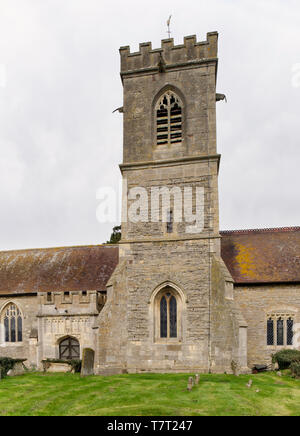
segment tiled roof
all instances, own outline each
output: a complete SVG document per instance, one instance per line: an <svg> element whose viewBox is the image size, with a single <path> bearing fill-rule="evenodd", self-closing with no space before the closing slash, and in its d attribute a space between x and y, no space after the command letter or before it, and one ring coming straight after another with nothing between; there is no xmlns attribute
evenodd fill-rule
<svg viewBox="0 0 300 436"><path fill-rule="evenodd" d="M106 284L115 268L118 262L118 246L104 246L67 247L11 251L0 252L0 295L14 293L34 293L40 291L45 291L55 290L59 291L90 290L105 290Z"/></svg>
<svg viewBox="0 0 300 436"><path fill-rule="evenodd" d="M300 227L288 227L284 228L264 229L229 231L220 232L222 237L221 246L221 251L222 257L236 284L259 283L300 282Z"/></svg>
<svg viewBox="0 0 300 436"><path fill-rule="evenodd" d="M0 252L0 294L17 294L53 291L105 290L108 281L118 262L118 246L101 245L97 246L69 247L10 251ZM246 284L292 282L300 282L300 227L286 228L225 231L221 232L221 251L222 257L236 284Z"/></svg>

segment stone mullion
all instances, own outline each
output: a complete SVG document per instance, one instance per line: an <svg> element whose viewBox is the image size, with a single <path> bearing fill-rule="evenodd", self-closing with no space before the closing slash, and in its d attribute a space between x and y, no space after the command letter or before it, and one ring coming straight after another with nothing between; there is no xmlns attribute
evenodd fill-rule
<svg viewBox="0 0 300 436"><path fill-rule="evenodd" d="M283 321L283 343L285 347L287 344L287 321L288 317L286 316L284 316L282 317Z"/></svg>

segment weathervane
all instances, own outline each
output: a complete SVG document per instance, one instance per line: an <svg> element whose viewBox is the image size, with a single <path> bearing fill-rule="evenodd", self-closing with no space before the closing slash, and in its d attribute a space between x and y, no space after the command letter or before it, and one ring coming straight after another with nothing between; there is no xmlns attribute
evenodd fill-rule
<svg viewBox="0 0 300 436"><path fill-rule="evenodd" d="M170 24L172 15L170 15L168 20L167 21L168 30L167 32L170 40L171 37L171 35Z"/></svg>

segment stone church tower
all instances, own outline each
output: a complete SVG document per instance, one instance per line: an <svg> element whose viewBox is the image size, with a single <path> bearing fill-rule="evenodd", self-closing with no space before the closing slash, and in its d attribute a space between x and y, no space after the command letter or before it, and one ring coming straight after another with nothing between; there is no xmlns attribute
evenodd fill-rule
<svg viewBox="0 0 300 436"><path fill-rule="evenodd" d="M107 244L92 246L59 247L6 251L0 251L0 356L26 359L28 368L43 370L45 361L79 359L94 352L94 373L101 374L144 372L232 372L237 366L241 373L258 364L270 365L273 354L282 349L300 349L298 330L300 322L300 227L219 231L218 178L220 158L216 145L216 103L223 95L216 94L218 33L209 33L205 42L197 42L195 36L185 37L183 45L174 46L172 39L162 41L161 48L153 50L150 43L142 43L138 53L130 53L129 47L121 47L121 76L124 88L124 144L123 162L120 166L123 183L122 240L118 245Z"/></svg>
<svg viewBox="0 0 300 436"><path fill-rule="evenodd" d="M234 361L244 370L247 366L247 326L234 300L233 280L221 258L220 251L218 196L218 175L220 159L216 146L216 94L218 33L208 33L206 42L197 42L195 36L184 37L184 45L174 46L173 39L163 40L161 48L153 50L150 43L141 43L139 53L130 53L130 47L121 47L121 74L124 90L124 129L123 162L120 166L123 179L123 199L122 238L119 250L119 263L107 285L107 301L98 319L98 338L95 369L97 373L136 372L146 371L177 372L195 371L204 372L230 372Z"/></svg>

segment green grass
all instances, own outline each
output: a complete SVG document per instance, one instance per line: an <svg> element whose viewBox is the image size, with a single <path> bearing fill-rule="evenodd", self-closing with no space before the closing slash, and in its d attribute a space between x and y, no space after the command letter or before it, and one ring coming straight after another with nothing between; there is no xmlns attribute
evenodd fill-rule
<svg viewBox="0 0 300 436"><path fill-rule="evenodd" d="M53 415L57 416L66 415L153 416L196 415L233 416L260 415L300 415L300 381L285 375L281 378L273 373L236 377L229 375L200 375L200 385L194 387L191 393L186 390L188 375L178 374L146 374L113 376L109 377L95 376L83 378L76 374L53 374L31 373L23 376L8 378L0 381L0 415ZM252 388L248 389L246 385L250 378L254 381ZM256 393L257 388L260 392Z"/></svg>

